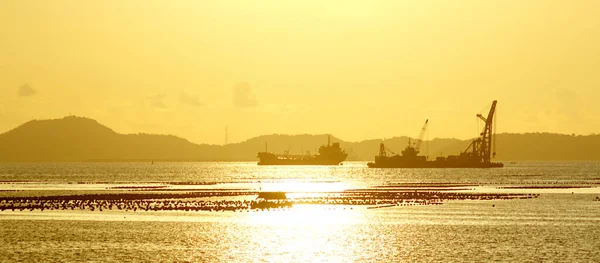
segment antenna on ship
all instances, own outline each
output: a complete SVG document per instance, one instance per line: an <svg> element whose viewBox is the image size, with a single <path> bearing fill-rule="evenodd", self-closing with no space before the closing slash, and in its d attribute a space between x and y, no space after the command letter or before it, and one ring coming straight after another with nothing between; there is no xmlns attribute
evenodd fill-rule
<svg viewBox="0 0 600 263"><path fill-rule="evenodd" d="M429 135L429 126L426 132L426 139L427 143L426 148L426 160L430 159L429 158L429 142L430 144L428 133Z"/></svg>

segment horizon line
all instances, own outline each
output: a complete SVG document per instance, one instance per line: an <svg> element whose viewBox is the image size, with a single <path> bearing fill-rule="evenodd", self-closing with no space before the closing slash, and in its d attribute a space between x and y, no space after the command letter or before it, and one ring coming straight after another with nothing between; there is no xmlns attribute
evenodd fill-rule
<svg viewBox="0 0 600 263"><path fill-rule="evenodd" d="M191 143L198 145L209 145L222 146L238 144L257 138L265 136L300 136L304 135L313 136L321 136L328 135L346 143L358 143L366 141L377 140L383 141L398 138L414 138L410 136L400 135L391 137L362 139L357 141L344 140L330 133L306 133L288 134L278 133L264 134L251 137L245 139L237 142L228 142L227 144L207 143L201 143L195 142L183 137L173 134L166 134L141 132L129 133L120 133L109 127L92 118L71 114L63 117L43 119L33 119L25 122L15 127L1 133L0 135L3 135L18 128L23 126L28 123L35 121L48 121L65 119L70 117L86 119L94 121L100 125L111 130L117 134L122 135L133 135L140 134L166 136L172 136L186 140ZM599 133L581 134L570 133L572 134L563 133L547 132L535 131L537 132L505 132L494 134L497 135L507 134L512 135L541 134L546 134L570 136L595 136ZM453 137L434 137L433 139L423 140L424 142L442 139L450 139L466 141L475 139L479 137L472 137L464 139Z"/></svg>

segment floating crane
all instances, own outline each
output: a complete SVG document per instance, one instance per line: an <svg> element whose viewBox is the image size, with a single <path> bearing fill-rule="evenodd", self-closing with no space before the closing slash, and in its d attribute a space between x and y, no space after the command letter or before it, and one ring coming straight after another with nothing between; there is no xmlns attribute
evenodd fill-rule
<svg viewBox="0 0 600 263"><path fill-rule="evenodd" d="M434 160L428 160L426 156L419 155L420 148L423 141L423 137L427 130L428 120L426 120L417 139L413 140L409 138L408 146L399 154L391 156L388 155L389 150L381 142L380 147L379 155L375 157L375 161L367 163L368 167L375 168L492 168L496 167L499 168L505 166L501 163L494 163L490 161L495 155L493 148L495 148L493 134L494 136L495 117L497 101L494 101L486 118L481 114L477 114L477 119L485 123L484 129L480 132L479 137L472 141L467 148L458 155L450 155L446 157L439 156Z"/></svg>
<svg viewBox="0 0 600 263"><path fill-rule="evenodd" d="M479 138L473 141L461 155L468 155L473 158L477 159L477 161L487 164L491 163L491 158L496 156L494 151L492 154L492 145L493 121L494 119L497 101L494 100L491 107L489 112L487 118L480 114L476 114L477 118L481 120L485 123L483 130L480 134ZM470 148L473 151L468 152Z"/></svg>

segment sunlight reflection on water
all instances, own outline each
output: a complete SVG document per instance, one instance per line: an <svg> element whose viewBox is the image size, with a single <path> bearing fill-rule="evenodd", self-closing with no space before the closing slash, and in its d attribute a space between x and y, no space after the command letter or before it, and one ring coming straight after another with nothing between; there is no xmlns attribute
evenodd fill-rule
<svg viewBox="0 0 600 263"><path fill-rule="evenodd" d="M369 170L360 163L352 163L339 167L258 167L253 163L197 164L193 163L145 165L144 164L51 164L0 164L0 180L5 181L34 181L26 184L14 183L0 184L0 191L21 188L32 191L103 191L109 186L167 186L171 189L222 188L241 188L267 191L304 192L338 191L395 182L476 182L486 184L467 191L544 193L537 199L527 199L475 201L450 201L434 206L414 206L367 209L363 206L319 205L295 205L291 208L260 212L108 211L0 211L0 258L2 262L39 261L103 261L277 262L308 262L497 261L561 261L565 262L600 261L600 240L600 202L593 200L600 192L597 186L599 164L519 164L496 170L479 169L417 170L394 169L388 170ZM497 189L501 185L527 185L531 183L553 185L590 183L591 188L559 189ZM219 182L224 184L167 184L171 182L206 182ZM101 182L97 184L79 184L75 182Z"/></svg>

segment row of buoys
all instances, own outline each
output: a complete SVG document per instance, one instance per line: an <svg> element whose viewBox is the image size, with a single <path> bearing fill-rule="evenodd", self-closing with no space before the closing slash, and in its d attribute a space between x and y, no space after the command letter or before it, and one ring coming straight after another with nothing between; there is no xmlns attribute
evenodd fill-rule
<svg viewBox="0 0 600 263"><path fill-rule="evenodd" d="M9 210L13 211L36 210L79 210L102 211L107 210L142 211L227 211L250 210L266 210L291 208L293 202L286 200L269 201L261 200L229 201L224 200L218 201L193 201L171 200L158 201L138 200L50 200L21 199L19 200L4 200L0 201L0 211Z"/></svg>
<svg viewBox="0 0 600 263"><path fill-rule="evenodd" d="M599 185L600 181L521 181L517 182L490 182L483 184L486 185L499 185L497 184L504 185L557 185Z"/></svg>
<svg viewBox="0 0 600 263"><path fill-rule="evenodd" d="M432 199L455 200L483 200L506 199L514 199L518 198L522 199L535 198L539 196L539 194L530 194L508 193L471 193L451 192L429 191L356 191L344 192L344 196L351 196L355 198L376 199L423 199L428 200Z"/></svg>
<svg viewBox="0 0 600 263"><path fill-rule="evenodd" d="M114 190L112 189L119 190L150 190L163 189L169 187L165 185L161 185L155 186L147 185L145 186L116 186L108 187L105 189Z"/></svg>
<svg viewBox="0 0 600 263"><path fill-rule="evenodd" d="M78 210L103 211L108 210L139 211L233 211L256 210L278 210L292 208L293 204L331 205L364 206L368 205L385 206L409 206L418 205L441 204L441 201L434 202L419 200L398 202L393 200L369 200L354 202L345 202L338 200L332 200L325 202L314 200L306 200L246 201L166 201L122 200L36 200L22 199L20 200L11 200L0 202L0 211L29 211L38 210L42 211L47 210Z"/></svg>
<svg viewBox="0 0 600 263"><path fill-rule="evenodd" d="M375 186L376 188L397 187L462 187L482 186L489 185L554 185L596 185L600 184L600 178L594 178L589 180L578 180L572 181L568 180L562 181L540 180L505 181L487 182L472 182L474 183L466 182L451 182L443 183L445 182L433 183L389 183L385 185Z"/></svg>
<svg viewBox="0 0 600 263"><path fill-rule="evenodd" d="M285 183L291 181L283 178L281 179L266 179L262 180L252 179L243 179L238 180L220 181L150 181L145 183L151 184L174 185L206 185L229 184L236 184L259 183ZM77 182L69 182L69 184L132 184L139 185L139 183L134 182L130 182L122 181L124 182L96 181L79 181ZM341 181L331 180L293 180L294 182L313 183L338 183ZM0 183L21 183L24 181L1 181Z"/></svg>
<svg viewBox="0 0 600 263"><path fill-rule="evenodd" d="M195 198L218 197L244 196L257 194L257 192L241 191L194 191L182 190L179 192L169 192L163 193L163 192L133 193L129 192L125 193L115 193L93 194L69 195L28 197L25 199L37 200L132 200L155 199L172 199ZM24 199L23 197L1 197L0 202L3 200L15 200Z"/></svg>
<svg viewBox="0 0 600 263"><path fill-rule="evenodd" d="M530 186L512 186L496 187L499 189L562 189L581 188L592 188L592 186L590 185L532 185Z"/></svg>
<svg viewBox="0 0 600 263"><path fill-rule="evenodd" d="M317 199L324 198L328 199L343 198L358 200L371 199L397 199L401 200L410 199L420 199L429 200L433 199L456 200L482 200L503 199L526 198L534 198L539 196L539 194L499 193L473 193L457 192L435 191L391 191L369 190L359 191L325 192L317 194L325 194L327 197L306 197L303 199ZM166 193L162 192L134 193L130 192L124 193L89 194L75 195L47 196L29 197L25 198L19 197L1 197L0 201L25 199L36 200L140 200L181 199L243 196L253 196L259 194L259 192L253 191L183 191L180 192L170 191Z"/></svg>
<svg viewBox="0 0 600 263"><path fill-rule="evenodd" d="M325 196L275 200L192 200L186 201L181 199L207 198L212 197L252 196L258 193L253 191L212 191L169 193L114 193L52 196L28 197L6 197L0 198L0 210L73 210L77 209L94 211L115 210L138 211L136 210L153 211L175 210L180 211L233 211L257 209L261 210L270 209L288 209L294 204L332 205L363 206L379 206L394 205L401 206L439 204L446 200L495 200L520 199L537 198L539 194L476 193L443 192L435 191L394 191L362 190L358 191L328 192Z"/></svg>

